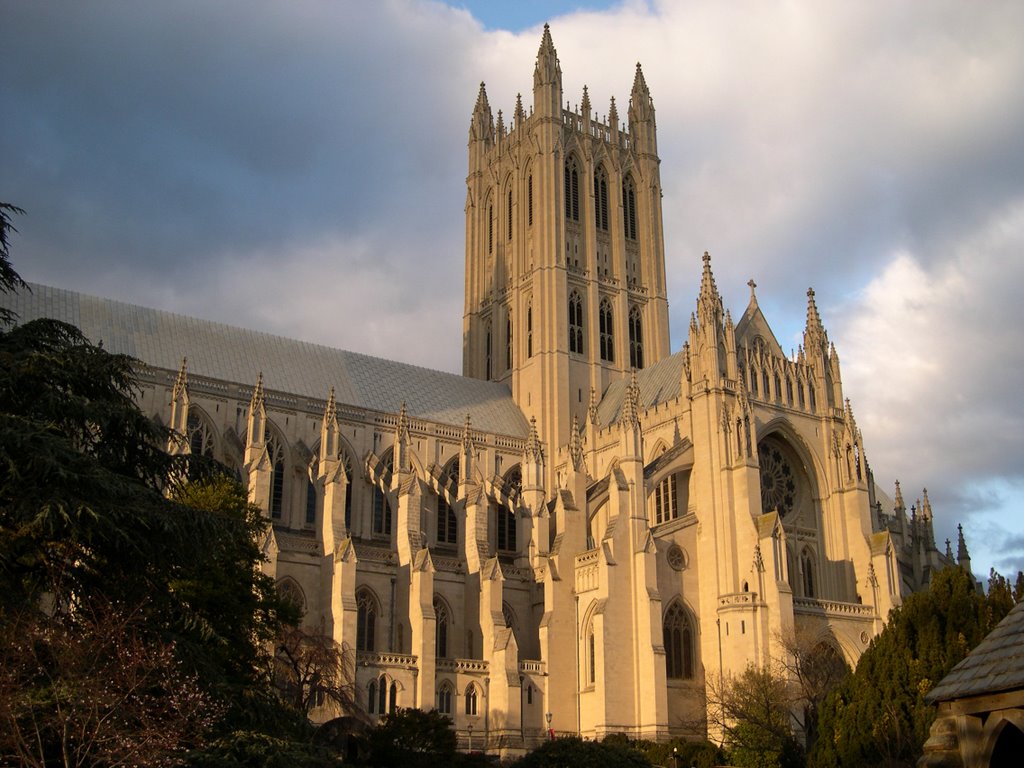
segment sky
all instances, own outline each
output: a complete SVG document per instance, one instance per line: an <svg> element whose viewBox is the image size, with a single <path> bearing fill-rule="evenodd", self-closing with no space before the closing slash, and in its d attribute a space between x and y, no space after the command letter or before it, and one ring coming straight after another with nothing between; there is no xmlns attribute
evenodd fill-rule
<svg viewBox="0 0 1024 768"><path fill-rule="evenodd" d="M460 371L468 121L482 80L493 108L511 114L518 92L531 104L533 67L544 21L549 23L561 63L565 100L578 105L585 84L602 119L614 95L624 115L637 60L641 61L657 112L673 352L680 349L698 291L702 253L707 249L726 305L739 318L755 279L759 303L784 350L798 347L809 286L842 362L843 377L876 479L889 493L898 478L909 505L928 487L939 546L963 524L976 574L1024 569L1024 300L1024 2L897 2L504 2L191 0L151 3L0 0L0 199L25 208L12 243L14 266L29 280L450 371Z"/></svg>

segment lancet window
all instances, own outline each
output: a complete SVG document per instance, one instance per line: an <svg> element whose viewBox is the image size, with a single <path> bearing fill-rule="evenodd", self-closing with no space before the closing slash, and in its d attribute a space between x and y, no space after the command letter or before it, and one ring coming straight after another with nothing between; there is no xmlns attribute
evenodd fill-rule
<svg viewBox="0 0 1024 768"><path fill-rule="evenodd" d="M441 544L455 544L457 540L457 519L455 511L443 493L438 495L437 508L437 541ZM440 484L454 494L458 486L460 466L458 456L447 464L441 474Z"/></svg>
<svg viewBox="0 0 1024 768"><path fill-rule="evenodd" d="M636 197L634 185L631 177L627 176L623 181L622 188L622 199L623 215L624 235L626 239L635 241L637 237Z"/></svg>
<svg viewBox="0 0 1024 768"><path fill-rule="evenodd" d="M532 304L528 304L526 316L527 322L527 327L526 331L527 335L526 342L527 340L527 358L532 357L533 353L532 333L533 329L532 314Z"/></svg>
<svg viewBox="0 0 1024 768"><path fill-rule="evenodd" d="M608 185L607 175L603 168L599 168L595 171L594 180L595 219L596 229L608 232L609 226Z"/></svg>
<svg viewBox="0 0 1024 768"><path fill-rule="evenodd" d="M186 427L188 441L191 454L197 456L213 457L214 449L213 431L206 419L190 407Z"/></svg>
<svg viewBox="0 0 1024 768"><path fill-rule="evenodd" d="M599 306L599 329L600 355L602 360L610 362L614 362L613 314L611 304L607 299L602 299Z"/></svg>
<svg viewBox="0 0 1024 768"><path fill-rule="evenodd" d="M579 195L579 174L577 164L575 158L571 158L565 163L564 179L565 215L567 220L579 222L580 218Z"/></svg>
<svg viewBox="0 0 1024 768"><path fill-rule="evenodd" d="M511 187L510 187L507 194L507 240L511 240L513 232L513 193Z"/></svg>
<svg viewBox="0 0 1024 768"><path fill-rule="evenodd" d="M672 474L662 480L658 485L655 491L655 524L659 524L679 517L677 502L677 476Z"/></svg>
<svg viewBox="0 0 1024 768"><path fill-rule="evenodd" d="M265 431L265 442L267 454L271 466L270 485L270 511L272 519L281 519L283 510L285 472L284 451L280 438L272 431L268 425Z"/></svg>
<svg viewBox="0 0 1024 768"><path fill-rule="evenodd" d="M639 369L644 368L642 321L640 309L635 305L630 309L628 321L629 334L630 364L632 368Z"/></svg>
<svg viewBox="0 0 1024 768"><path fill-rule="evenodd" d="M356 592L357 614L357 625L356 648L360 651L375 651L375 636L376 622L379 615L379 606L374 595L368 589L362 589Z"/></svg>
<svg viewBox="0 0 1024 768"><path fill-rule="evenodd" d="M533 178L531 173L527 180L527 211L528 215L527 220L528 226L532 228L533 222Z"/></svg>
<svg viewBox="0 0 1024 768"><path fill-rule="evenodd" d="M453 691L451 685L447 680L440 685L437 694L437 709L440 714L448 715L452 715L452 705Z"/></svg>
<svg viewBox="0 0 1024 768"><path fill-rule="evenodd" d="M464 696L465 702L465 714L472 716L476 716L478 707L477 702L477 691L475 685L471 683L466 687Z"/></svg>
<svg viewBox="0 0 1024 768"><path fill-rule="evenodd" d="M390 535L392 526L392 513L389 500L383 491L378 487L374 485L373 498L373 533L379 535ZM389 450L381 460L389 472L393 470L393 451Z"/></svg>
<svg viewBox="0 0 1024 768"><path fill-rule="evenodd" d="M574 353L583 354L583 313L582 300L578 292L574 290L570 293L568 306L569 324L569 351Z"/></svg>
<svg viewBox="0 0 1024 768"><path fill-rule="evenodd" d="M437 658L447 658L449 655L449 640L451 619L451 615L446 603L440 597L435 596L433 600L433 606L435 614L435 654Z"/></svg>
<svg viewBox="0 0 1024 768"><path fill-rule="evenodd" d="M694 631L688 614L679 602L674 602L665 615L663 626L663 638L666 655L666 676L670 679L692 679L694 675Z"/></svg>

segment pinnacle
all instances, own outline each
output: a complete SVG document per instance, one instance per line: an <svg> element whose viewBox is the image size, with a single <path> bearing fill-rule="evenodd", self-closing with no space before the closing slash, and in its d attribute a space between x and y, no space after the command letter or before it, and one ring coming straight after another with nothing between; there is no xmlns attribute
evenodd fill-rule
<svg viewBox="0 0 1024 768"><path fill-rule="evenodd" d="M648 89L639 60L636 65L636 69L633 87L633 93L648 93Z"/></svg>
<svg viewBox="0 0 1024 768"><path fill-rule="evenodd" d="M807 325L808 329L815 328L819 330L822 326L815 300L815 293L813 288L809 288L807 292L808 301L807 314Z"/></svg>

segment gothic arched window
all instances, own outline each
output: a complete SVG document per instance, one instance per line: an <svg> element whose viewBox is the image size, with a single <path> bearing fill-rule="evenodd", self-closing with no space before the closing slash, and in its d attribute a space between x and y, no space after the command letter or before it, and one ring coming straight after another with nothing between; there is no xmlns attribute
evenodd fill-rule
<svg viewBox="0 0 1024 768"><path fill-rule="evenodd" d="M666 676L671 679L692 679L694 675L694 634L692 624L688 614L679 603L675 601L666 613L663 625L663 638L666 655Z"/></svg>
<svg viewBox="0 0 1024 768"><path fill-rule="evenodd" d="M565 213L566 219L578 222L580 218L579 193L579 174L577 164L575 158L569 158L565 165L564 178Z"/></svg>
<svg viewBox="0 0 1024 768"><path fill-rule="evenodd" d="M487 253L489 254L493 253L494 233L494 207L492 202L488 207Z"/></svg>
<svg viewBox="0 0 1024 768"><path fill-rule="evenodd" d="M356 648L360 651L375 651L375 632L377 617L379 613L379 607L375 596L367 589L362 589L356 592L357 614L357 627Z"/></svg>
<svg viewBox="0 0 1024 768"><path fill-rule="evenodd" d="M316 487L312 479L307 477L305 520L306 524L314 524L316 521L317 496Z"/></svg>
<svg viewBox="0 0 1024 768"><path fill-rule="evenodd" d="M528 221L527 219L528 226L532 227L533 221L533 179L532 174L529 174L527 182L527 197Z"/></svg>
<svg viewBox="0 0 1024 768"><path fill-rule="evenodd" d="M351 531L352 521L352 489L353 483L352 464L351 460L347 455L343 454L344 467L347 480L345 495L345 500L344 513L346 529Z"/></svg>
<svg viewBox="0 0 1024 768"><path fill-rule="evenodd" d="M373 491L373 533L380 535L390 535L392 524L392 513L389 500L383 491L375 485ZM389 449L382 460L383 464L389 472L393 471L393 451Z"/></svg>
<svg viewBox="0 0 1024 768"><path fill-rule="evenodd" d="M526 328L527 336L527 359L533 356L532 332L532 303L527 305L527 330Z"/></svg>
<svg viewBox="0 0 1024 768"><path fill-rule="evenodd" d="M613 314L611 304L608 299L602 299L599 306L599 325L600 355L602 360L610 362L614 362Z"/></svg>
<svg viewBox="0 0 1024 768"><path fill-rule="evenodd" d="M497 507L496 516L496 549L504 551L516 551L517 547L516 514L514 509L510 509L504 505Z"/></svg>
<svg viewBox="0 0 1024 768"><path fill-rule="evenodd" d="M190 453L196 456L203 456L212 458L214 454L214 447L213 430L206 418L190 407L188 413L186 430Z"/></svg>
<svg viewBox="0 0 1024 768"><path fill-rule="evenodd" d="M644 368L642 323L641 314L639 307L634 305L630 310L628 320L629 332L630 364L632 368L639 369Z"/></svg>
<svg viewBox="0 0 1024 768"><path fill-rule="evenodd" d="M433 606L435 614L435 654L437 658L448 658L449 654L448 639L449 639L451 618L450 617L450 612L444 600L436 595L433 600Z"/></svg>
<svg viewBox="0 0 1024 768"><path fill-rule="evenodd" d="M513 323L511 313L510 311L506 319L506 369L511 369L513 365Z"/></svg>
<svg viewBox="0 0 1024 768"><path fill-rule="evenodd" d="M578 292L574 290L570 293L568 305L569 339L569 351L578 354L583 354L583 315L582 300Z"/></svg>
<svg viewBox="0 0 1024 768"><path fill-rule="evenodd" d="M509 187L507 195L507 240L511 240L513 231L513 193L511 187Z"/></svg>
<svg viewBox="0 0 1024 768"><path fill-rule="evenodd" d="M447 681L443 681L438 689L437 696L437 709L440 714L448 715L452 715L452 704L453 692L451 684Z"/></svg>
<svg viewBox="0 0 1024 768"><path fill-rule="evenodd" d="M267 455L271 466L270 489L270 511L272 519L281 519L283 510L285 470L283 445L276 433L271 430L268 423L265 432L265 440Z"/></svg>
<svg viewBox="0 0 1024 768"><path fill-rule="evenodd" d="M800 562L801 574L803 590L803 596L809 598L813 598L817 596L816 591L816 573L814 557L809 549L805 548L801 553Z"/></svg>
<svg viewBox="0 0 1024 768"><path fill-rule="evenodd" d="M455 511L443 493L438 495L437 508L437 542L443 544L457 544L457 519ZM454 495L457 491L460 467L458 457L454 457L445 467L440 478L440 485Z"/></svg>
<svg viewBox="0 0 1024 768"><path fill-rule="evenodd" d="M490 322L486 323L485 336L485 379L490 380L492 376L492 328Z"/></svg>
<svg viewBox="0 0 1024 768"><path fill-rule="evenodd" d="M636 197L634 185L631 176L624 177L622 188L622 201L623 213L624 235L626 239L635 241L637 237Z"/></svg>
<svg viewBox="0 0 1024 768"><path fill-rule="evenodd" d="M586 635L586 647L585 651L586 659L586 684L593 686L596 682L596 671L597 667L596 654L596 643L595 630L593 624L593 619L587 624Z"/></svg>
<svg viewBox="0 0 1024 768"><path fill-rule="evenodd" d="M477 692L474 684L470 683L465 690L465 714L468 715L473 716L477 715Z"/></svg>
<svg viewBox="0 0 1024 768"><path fill-rule="evenodd" d="M607 231L609 230L608 186L607 175L603 168L599 168L595 171L594 178L595 220L596 229Z"/></svg>

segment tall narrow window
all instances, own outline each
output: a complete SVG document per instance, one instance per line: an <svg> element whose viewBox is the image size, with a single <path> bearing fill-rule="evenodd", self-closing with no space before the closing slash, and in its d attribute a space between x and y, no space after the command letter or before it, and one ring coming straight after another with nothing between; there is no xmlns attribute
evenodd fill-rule
<svg viewBox="0 0 1024 768"><path fill-rule="evenodd" d="M608 185L607 176L603 168L598 168L595 172L594 179L595 221L596 228L607 232L609 228Z"/></svg>
<svg viewBox="0 0 1024 768"><path fill-rule="evenodd" d="M582 354L584 350L583 345L583 318L582 301L579 294L575 290L570 293L568 306L569 338L569 351L575 353Z"/></svg>
<svg viewBox="0 0 1024 768"><path fill-rule="evenodd" d="M351 459L346 455L344 457L345 471L348 481L346 485L344 514L346 529L351 532L352 524L352 494L353 476Z"/></svg>
<svg viewBox="0 0 1024 768"><path fill-rule="evenodd" d="M579 222L580 218L579 195L579 174L575 158L571 158L566 162L565 169L564 188L565 196L565 211L566 219Z"/></svg>
<svg viewBox="0 0 1024 768"><path fill-rule="evenodd" d="M513 196L512 189L510 188L507 195L507 240L512 240L513 224Z"/></svg>
<svg viewBox="0 0 1024 768"><path fill-rule="evenodd" d="M533 354L532 333L532 304L527 306L527 358L531 358Z"/></svg>
<svg viewBox="0 0 1024 768"><path fill-rule="evenodd" d="M506 322L506 369L511 369L513 365L513 323L511 313L509 313Z"/></svg>
<svg viewBox="0 0 1024 768"><path fill-rule="evenodd" d="M594 685L596 682L596 639L592 621L588 626L587 631L587 648L586 652L587 660L587 681L588 685Z"/></svg>
<svg viewBox="0 0 1024 768"><path fill-rule="evenodd" d="M636 196L632 178L627 176L623 181L622 190L622 201L623 213L624 235L628 240L637 240Z"/></svg>
<svg viewBox="0 0 1024 768"><path fill-rule="evenodd" d="M388 498L379 487L374 486L373 499L373 533L380 535L390 535L392 524L392 513ZM393 452L389 450L382 461L389 472L393 471Z"/></svg>
<svg viewBox="0 0 1024 768"><path fill-rule="evenodd" d="M494 215L493 204L488 205L488 244L487 249L489 254L493 253L494 231Z"/></svg>
<svg viewBox="0 0 1024 768"><path fill-rule="evenodd" d="M468 715L473 716L477 715L477 694L475 685L471 684L466 688L465 695L465 714Z"/></svg>
<svg viewBox="0 0 1024 768"><path fill-rule="evenodd" d="M385 714L386 710L387 684L386 676L382 675L378 680L378 714Z"/></svg>
<svg viewBox="0 0 1024 768"><path fill-rule="evenodd" d="M433 602L433 606L436 620L435 627L435 654L437 658L448 658L449 654L448 642L450 623L450 613L445 602L435 595Z"/></svg>
<svg viewBox="0 0 1024 768"><path fill-rule="evenodd" d="M630 357L630 364L632 368L639 369L644 368L643 344L642 323L641 312L638 306L634 306L630 309L629 316L629 335Z"/></svg>
<svg viewBox="0 0 1024 768"><path fill-rule="evenodd" d="M528 217L528 226L532 227L533 221L533 178L531 173L528 177L527 187Z"/></svg>
<svg viewBox="0 0 1024 768"><path fill-rule="evenodd" d="M317 495L315 486L311 479L307 479L305 520L306 524L313 524L316 520L316 515Z"/></svg>
<svg viewBox="0 0 1024 768"><path fill-rule="evenodd" d="M800 564L802 573L803 591L803 596L810 598L816 597L815 584L815 571L814 560L809 550L804 549L801 555Z"/></svg>
<svg viewBox="0 0 1024 768"><path fill-rule="evenodd" d="M492 377L492 332L491 325L488 321L486 328L485 339L485 379L490 380Z"/></svg>
<svg viewBox="0 0 1024 768"><path fill-rule="evenodd" d="M389 714L395 714L397 707L397 683L392 682L389 693L389 708L388 710Z"/></svg>
<svg viewBox="0 0 1024 768"><path fill-rule="evenodd" d="M679 603L675 601L665 616L663 626L663 639L666 656L666 669L667 677L671 679L692 679L694 668L693 652L694 648L692 626L688 615Z"/></svg>
<svg viewBox="0 0 1024 768"><path fill-rule="evenodd" d="M270 480L270 511L272 519L281 519L283 511L284 485L285 474L284 461L284 450L279 438L267 427L265 432L266 450L272 468Z"/></svg>
<svg viewBox="0 0 1024 768"><path fill-rule="evenodd" d="M376 712L377 698L377 680L375 679L370 681L368 688L368 703L367 710L369 714L373 714Z"/></svg>
<svg viewBox="0 0 1024 768"><path fill-rule="evenodd" d="M610 302L606 299L602 299L599 308L600 355L602 360L610 362L614 362L613 315Z"/></svg>
<svg viewBox="0 0 1024 768"><path fill-rule="evenodd" d="M440 714L447 715L452 715L452 691L451 684L446 681L440 685L437 695L437 709Z"/></svg>
<svg viewBox="0 0 1024 768"><path fill-rule="evenodd" d="M369 590L363 589L356 593L357 611L357 627L356 648L360 651L375 651L375 631L376 619L379 612L376 600Z"/></svg>
<svg viewBox="0 0 1024 768"><path fill-rule="evenodd" d="M457 544L457 518L454 510L443 493L438 496L437 509L437 542L443 544ZM458 456L449 462L443 471L440 482L442 486L454 497L457 490L460 470Z"/></svg>
<svg viewBox="0 0 1024 768"><path fill-rule="evenodd" d="M213 457L214 450L212 429L204 418L190 408L188 416L186 429L190 453L195 456Z"/></svg>
<svg viewBox="0 0 1024 768"><path fill-rule="evenodd" d="M661 481L655 491L655 524L659 524L678 517L677 498L677 476L673 473Z"/></svg>
<svg viewBox="0 0 1024 768"><path fill-rule="evenodd" d="M503 505L497 508L496 518L496 549L504 551L516 551L517 543L516 520L516 514L514 510Z"/></svg>

